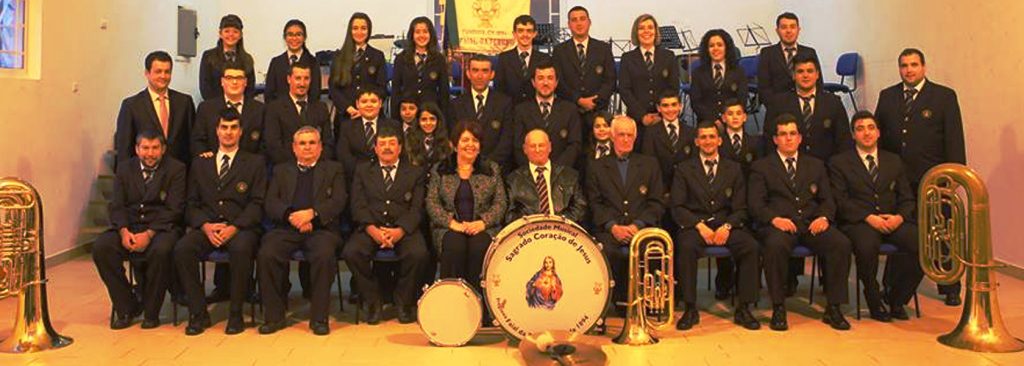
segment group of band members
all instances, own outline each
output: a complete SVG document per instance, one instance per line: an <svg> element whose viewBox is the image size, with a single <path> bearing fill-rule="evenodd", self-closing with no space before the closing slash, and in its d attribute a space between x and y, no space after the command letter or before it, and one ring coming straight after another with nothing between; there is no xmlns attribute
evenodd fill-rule
<svg viewBox="0 0 1024 366"><path fill-rule="evenodd" d="M646 13L635 20L631 37L637 48L624 54L617 78L609 44L589 37L589 12L576 6L568 12L572 36L548 56L532 47L537 24L525 14L514 21L515 47L493 60L482 56L471 57L466 72L471 88L453 101L448 98L446 66L429 18L414 18L406 35L414 44L397 57L390 107L385 105L384 55L366 42L373 27L367 14L355 13L349 21L347 36L331 67L329 97L338 112L334 122L319 97L319 69L305 44L307 28L297 19L284 26L285 52L271 60L264 103L252 98L253 62L242 46L242 21L232 14L222 18L218 45L203 53L201 77L202 102L196 112L191 97L169 88L173 66L168 53L156 51L145 57L146 89L122 102L114 141L118 159L110 208L111 229L95 241L93 258L113 304L112 329L128 328L143 313L142 328L157 328L165 291L179 296L190 312L186 334L198 335L211 325L207 302L230 300L227 334L244 332L242 308L257 280L265 312L259 334L271 334L285 327L289 264L298 249L309 265L303 288L311 302L309 329L318 336L328 334L330 293L340 252L351 271L371 325L381 322L384 297L370 265L377 250L393 250L399 261L394 299L400 323L414 322L417 287L435 276L462 278L478 289L485 252L501 226L528 214L555 214L585 225L602 245L617 284L628 284L625 247L640 229L659 226L673 233L684 312L676 327L685 331L700 322L696 299L697 261L708 246L728 247L732 257L719 262L716 300L735 295L734 323L751 330L761 326L749 308L758 298L759 274L763 269L772 306L771 330L788 329L784 300L794 292L804 262L789 259L795 245L805 246L821 258L827 303L822 320L838 330L850 329L840 307L847 302L851 253L873 319L908 319L905 307L923 276L916 260L915 191L926 169L944 162L965 163L962 125L955 92L925 78L925 54L908 48L897 57L901 82L881 91L875 114L858 110L851 119L838 98L821 90L820 66L813 49L798 43L799 21L791 12L779 15L775 26L781 42L761 50L758 75L768 117L760 137L746 129L746 83L730 35L715 29L703 36L691 99L698 118L695 128L683 122L674 55L660 46L656 20ZM220 296L204 297L199 260L215 250L227 250L231 263L216 281ZM908 255L894 256L886 293L876 281L879 247L886 241ZM138 261L141 287L134 291L121 265L126 260ZM605 111L615 89L622 97L629 115L613 117ZM959 305L959 284L940 287L948 305ZM614 287L613 300L625 300L625 285ZM384 117L386 107L400 120Z"/></svg>

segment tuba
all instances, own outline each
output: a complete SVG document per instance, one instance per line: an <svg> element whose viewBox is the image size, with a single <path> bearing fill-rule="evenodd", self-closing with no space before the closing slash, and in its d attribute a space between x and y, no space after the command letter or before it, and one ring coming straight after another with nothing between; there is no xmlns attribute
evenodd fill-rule
<svg viewBox="0 0 1024 366"><path fill-rule="evenodd" d="M18 310L12 335L0 344L0 351L10 353L25 353L63 347L73 343L71 338L62 336L53 329L49 320L48 311L44 260L42 208L38 192L29 184L16 178L0 178L0 299L10 296L19 296Z"/></svg>
<svg viewBox="0 0 1024 366"><path fill-rule="evenodd" d="M674 314L674 296L673 243L669 234L664 230L654 227L643 229L636 233L630 243L629 280L626 317L622 332L614 340L617 344L638 345L656 344L659 340L649 333L662 330L672 325Z"/></svg>
<svg viewBox="0 0 1024 366"><path fill-rule="evenodd" d="M1015 352L1024 350L1024 343L1012 336L1003 323L997 298L994 268L998 266L993 259L989 214L989 201L987 189L975 171L963 165L949 163L935 166L926 173L920 184L918 210L920 250L919 259L923 272L939 284L952 284L966 276L966 291L963 310L959 323L952 332L938 337L940 343L956 348L985 352ZM962 186L966 202L957 192Z"/></svg>

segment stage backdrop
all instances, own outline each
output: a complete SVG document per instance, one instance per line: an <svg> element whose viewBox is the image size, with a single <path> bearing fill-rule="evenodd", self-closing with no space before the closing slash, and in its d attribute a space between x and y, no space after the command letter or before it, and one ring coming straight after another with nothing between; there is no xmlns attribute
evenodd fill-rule
<svg viewBox="0 0 1024 366"><path fill-rule="evenodd" d="M449 45L453 50L470 53L478 53L490 55L495 55L512 47L514 43L512 26L514 19L520 15L530 13L530 0L447 0L448 8L448 20L455 20L448 24Z"/></svg>

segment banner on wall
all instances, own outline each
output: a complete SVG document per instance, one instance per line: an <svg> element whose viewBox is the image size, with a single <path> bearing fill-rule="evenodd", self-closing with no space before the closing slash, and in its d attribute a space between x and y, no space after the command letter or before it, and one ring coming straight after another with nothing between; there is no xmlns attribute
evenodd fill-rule
<svg viewBox="0 0 1024 366"><path fill-rule="evenodd" d="M515 18L521 15L530 13L530 0L447 0L447 5L454 8L455 24L447 24L450 34L455 33L458 38L450 41L450 45L458 51L470 53L479 53L489 55L495 55L514 46L513 29L512 25Z"/></svg>

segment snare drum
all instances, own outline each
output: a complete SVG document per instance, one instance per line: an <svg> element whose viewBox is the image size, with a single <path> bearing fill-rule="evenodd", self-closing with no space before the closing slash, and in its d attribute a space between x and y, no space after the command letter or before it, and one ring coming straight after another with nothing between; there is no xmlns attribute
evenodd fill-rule
<svg viewBox="0 0 1024 366"><path fill-rule="evenodd" d="M477 292L461 279L440 279L425 289L423 294L418 301L418 323L422 331L431 343L438 346L462 346L471 340L478 331L482 316L482 307L480 297Z"/></svg>
<svg viewBox="0 0 1024 366"><path fill-rule="evenodd" d="M551 330L581 333L588 331L601 318L610 298L609 268L600 247L588 233L576 224L559 216L530 215L510 223L495 238L486 255L483 270L483 285L487 304L495 321L509 335L520 340L540 332Z"/></svg>

